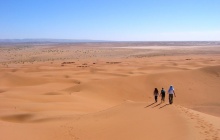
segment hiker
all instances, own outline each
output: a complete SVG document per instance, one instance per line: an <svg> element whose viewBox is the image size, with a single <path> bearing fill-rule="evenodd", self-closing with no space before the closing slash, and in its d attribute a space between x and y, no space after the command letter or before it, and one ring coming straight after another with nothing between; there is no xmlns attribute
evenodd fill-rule
<svg viewBox="0 0 220 140"><path fill-rule="evenodd" d="M155 102L157 102L157 99L159 92L157 88L155 88L154 92Z"/></svg>
<svg viewBox="0 0 220 140"><path fill-rule="evenodd" d="M173 95L176 97L174 90L174 87L171 85L168 91L169 97L169 103L172 104L173 102Z"/></svg>
<svg viewBox="0 0 220 140"><path fill-rule="evenodd" d="M161 103L165 102L165 93L166 93L163 87L160 94L161 98Z"/></svg>

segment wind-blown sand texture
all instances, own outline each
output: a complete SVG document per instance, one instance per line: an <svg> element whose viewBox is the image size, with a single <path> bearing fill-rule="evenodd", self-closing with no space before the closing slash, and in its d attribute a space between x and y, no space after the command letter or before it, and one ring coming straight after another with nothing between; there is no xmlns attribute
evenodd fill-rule
<svg viewBox="0 0 220 140"><path fill-rule="evenodd" d="M17 44L1 45L0 50L0 138L2 140L144 140L148 139L156 140L160 139L167 140L220 140L220 46L216 45L199 45L171 46L167 45L153 46L135 43L76 43L74 44ZM160 104L160 97L158 102L154 104L153 90L157 87L160 91L163 86L167 92L170 84L174 85L175 91L177 96L174 100L174 104L169 105L167 93L165 103Z"/></svg>

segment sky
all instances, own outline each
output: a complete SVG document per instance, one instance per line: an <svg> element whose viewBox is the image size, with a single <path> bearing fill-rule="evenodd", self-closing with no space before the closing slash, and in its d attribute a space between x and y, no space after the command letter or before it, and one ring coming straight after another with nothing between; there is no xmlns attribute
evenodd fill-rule
<svg viewBox="0 0 220 140"><path fill-rule="evenodd" d="M0 0L0 39L37 39L41 38L52 39L81 39L98 40L121 41L220 41L220 0Z"/></svg>

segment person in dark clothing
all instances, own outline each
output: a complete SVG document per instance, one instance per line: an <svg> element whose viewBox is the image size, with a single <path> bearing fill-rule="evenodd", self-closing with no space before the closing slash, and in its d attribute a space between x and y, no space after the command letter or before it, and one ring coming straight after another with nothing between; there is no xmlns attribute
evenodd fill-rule
<svg viewBox="0 0 220 140"><path fill-rule="evenodd" d="M157 102L157 98L159 94L159 92L157 88L155 88L154 92L155 102Z"/></svg>
<svg viewBox="0 0 220 140"><path fill-rule="evenodd" d="M166 93L163 87L160 94L161 98L161 103L165 102L165 93Z"/></svg>

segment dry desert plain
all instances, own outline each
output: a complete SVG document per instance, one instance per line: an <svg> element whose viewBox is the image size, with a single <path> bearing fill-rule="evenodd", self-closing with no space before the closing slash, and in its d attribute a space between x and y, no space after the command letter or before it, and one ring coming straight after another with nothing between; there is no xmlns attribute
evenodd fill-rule
<svg viewBox="0 0 220 140"><path fill-rule="evenodd" d="M161 139L166 140L220 140L220 45L206 44L166 45L161 44L157 45L153 44L147 45L143 43L88 43L22 44L3 44L0 48L0 139L3 140L157 140ZM155 87L161 90L162 86L167 91L171 83L174 87L177 96L172 105L168 105L167 94L165 103L154 102L153 91Z"/></svg>

